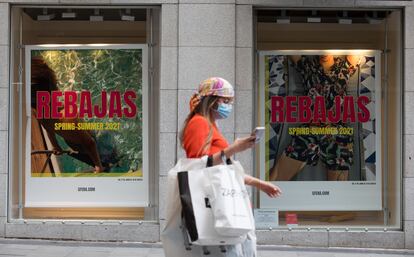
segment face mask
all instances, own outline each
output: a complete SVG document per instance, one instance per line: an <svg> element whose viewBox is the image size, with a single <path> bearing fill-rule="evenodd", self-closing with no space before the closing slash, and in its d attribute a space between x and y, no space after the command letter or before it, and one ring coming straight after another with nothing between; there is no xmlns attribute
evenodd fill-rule
<svg viewBox="0 0 414 257"><path fill-rule="evenodd" d="M232 110L232 104L219 103L218 106L217 110L215 110L215 118L218 119L223 119L227 118L230 114Z"/></svg>

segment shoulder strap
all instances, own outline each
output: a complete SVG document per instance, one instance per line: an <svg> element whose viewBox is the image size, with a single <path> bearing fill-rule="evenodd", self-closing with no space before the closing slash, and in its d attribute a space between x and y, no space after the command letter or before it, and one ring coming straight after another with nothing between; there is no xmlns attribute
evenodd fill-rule
<svg viewBox="0 0 414 257"><path fill-rule="evenodd" d="M205 167L212 167L213 165L213 156L211 155L209 155L207 161L207 166Z"/></svg>

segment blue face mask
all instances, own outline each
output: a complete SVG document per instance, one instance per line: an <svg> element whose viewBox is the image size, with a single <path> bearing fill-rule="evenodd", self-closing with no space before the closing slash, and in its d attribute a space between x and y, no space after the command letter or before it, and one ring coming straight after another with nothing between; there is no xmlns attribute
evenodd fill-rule
<svg viewBox="0 0 414 257"><path fill-rule="evenodd" d="M219 103L218 106L218 107L215 111L215 118L218 119L223 119L227 118L230 114L232 110L232 104Z"/></svg>

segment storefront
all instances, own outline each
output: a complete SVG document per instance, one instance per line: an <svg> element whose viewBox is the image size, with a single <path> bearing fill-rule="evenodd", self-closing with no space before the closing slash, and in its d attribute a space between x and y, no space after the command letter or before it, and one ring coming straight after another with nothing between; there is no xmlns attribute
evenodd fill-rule
<svg viewBox="0 0 414 257"><path fill-rule="evenodd" d="M2 116L0 150L7 165L1 166L0 219L0 237L157 242L165 220L167 172L184 153L179 144L178 135L188 111L188 101L200 81L210 76L222 76L235 85L236 96L233 116L218 124L229 141L249 134L257 126L265 126L265 137L256 148L237 156L248 173L279 185L284 193L280 199L272 199L253 190L252 199L254 205L259 243L308 246L414 248L414 215L411 200L414 183L411 159L411 113L413 98L410 82L414 43L413 24L414 4L410 1L346 1L335 4L328 1L195 1L119 1L101 1L80 5L76 1L39 3L35 5L17 2L0 4L1 13L0 84ZM53 126L47 121L54 118Z"/></svg>
<svg viewBox="0 0 414 257"><path fill-rule="evenodd" d="M282 212L281 218L294 210L301 225L351 228L356 227L399 229L401 222L401 148L401 104L402 100L401 87L401 58L402 54L401 11L389 9L380 11L362 10L347 11L257 10L258 90L256 103L258 124L267 127L266 140L262 142L257 163L263 179L276 182L285 189L286 198L282 197L277 201L260 196L260 206L276 208Z"/></svg>
<svg viewBox="0 0 414 257"><path fill-rule="evenodd" d="M10 145L10 188L8 216L12 222L32 224L40 221L45 224L58 220L63 223L78 220L90 225L97 221L104 225L116 221L117 226L129 221L128 227L141 227L152 226L157 235L159 229L155 222L142 224L146 221L157 221L156 173L149 171L154 169L156 137L153 133L157 116L153 114L157 103L159 83L156 78L159 68L159 48L157 30L160 7L149 7L100 8L80 7L69 8L51 7L13 6L10 10L11 43L10 62L11 83L15 86L10 90L10 140L19 143ZM157 241L157 237L150 233L147 240L143 235L142 240Z"/></svg>

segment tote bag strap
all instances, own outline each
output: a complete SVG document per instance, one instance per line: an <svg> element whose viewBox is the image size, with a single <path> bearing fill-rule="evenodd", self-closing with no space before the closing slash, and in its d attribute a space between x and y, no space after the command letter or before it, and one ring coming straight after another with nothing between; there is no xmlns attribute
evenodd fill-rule
<svg viewBox="0 0 414 257"><path fill-rule="evenodd" d="M211 155L209 155L207 161L207 166L206 164L207 169L208 167L212 167L213 165L213 156Z"/></svg>
<svg viewBox="0 0 414 257"><path fill-rule="evenodd" d="M213 156L211 155L209 155L207 160L207 164L206 167L212 167L213 165ZM226 162L225 164L230 165L232 164L232 162L230 158L228 158L227 157Z"/></svg>

